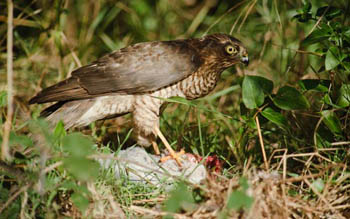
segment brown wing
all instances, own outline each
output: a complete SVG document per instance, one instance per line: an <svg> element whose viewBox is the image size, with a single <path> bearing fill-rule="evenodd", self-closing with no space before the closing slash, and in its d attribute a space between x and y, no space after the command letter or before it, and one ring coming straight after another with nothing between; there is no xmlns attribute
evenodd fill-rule
<svg viewBox="0 0 350 219"><path fill-rule="evenodd" d="M178 40L176 41L154 42L140 43L117 51L101 58L89 65L80 68L72 72L72 77L66 80L45 89L36 96L30 100L29 104L57 101L64 101L89 98L113 93L130 94L140 93L157 90L161 88L177 82L185 78L197 70L202 61L196 50L188 44L187 40Z"/></svg>

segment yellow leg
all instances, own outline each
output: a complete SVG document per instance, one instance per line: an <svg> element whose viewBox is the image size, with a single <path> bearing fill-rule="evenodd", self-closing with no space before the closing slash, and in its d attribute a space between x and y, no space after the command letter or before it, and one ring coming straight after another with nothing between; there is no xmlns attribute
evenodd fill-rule
<svg viewBox="0 0 350 219"><path fill-rule="evenodd" d="M181 168L182 164L181 166L181 155L184 154L184 150L183 149L178 153L177 153L173 150L168 142L164 136L161 132L158 127L155 127L155 131L158 137L159 136L161 140L162 141L169 152L170 156L171 157L169 158L169 156L165 157L160 160L162 162L164 162L169 159L171 158L173 158Z"/></svg>
<svg viewBox="0 0 350 219"><path fill-rule="evenodd" d="M152 145L156 155L160 155L159 147L158 146L155 140L152 140Z"/></svg>
<svg viewBox="0 0 350 219"><path fill-rule="evenodd" d="M180 152L174 152L174 154L173 155L169 155L161 158L160 161L160 162L164 162L170 159L175 159L176 163L177 162L180 167L181 165L180 160L181 162L181 157L184 153L185 155L185 153L184 149L181 149Z"/></svg>

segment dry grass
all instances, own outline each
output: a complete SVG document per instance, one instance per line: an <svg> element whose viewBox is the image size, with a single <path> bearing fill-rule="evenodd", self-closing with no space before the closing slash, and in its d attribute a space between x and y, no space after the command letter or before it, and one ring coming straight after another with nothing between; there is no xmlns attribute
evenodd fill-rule
<svg viewBox="0 0 350 219"><path fill-rule="evenodd" d="M338 175L340 176L327 181L322 192L318 192L310 182L310 180L315 180L324 174L324 172L314 175L305 175L301 177L291 177L284 180L282 175L277 171L273 171L269 172L261 170L257 170L253 168L249 170L246 176L250 186L247 192L249 196L254 197L254 202L250 209L237 211L232 210L227 212L227 216L231 218L245 218L249 219L268 218L348 218L350 214L350 199L348 186L341 185L350 175L339 175L339 170L330 171L331 176ZM150 200L149 199L133 203L133 204L127 208L137 216L160 218L167 215L171 215L175 218L218 218L224 211L231 193L239 188L240 176L229 178L220 175L216 175L212 178L208 178L204 184L206 201L202 203L195 210L181 214L176 212L176 214L159 210L158 207L165 199L161 198ZM154 204L157 207L151 208L141 207L145 202ZM314 199L308 199L304 198L317 194ZM290 195L285 191L294 191L295 195Z"/></svg>

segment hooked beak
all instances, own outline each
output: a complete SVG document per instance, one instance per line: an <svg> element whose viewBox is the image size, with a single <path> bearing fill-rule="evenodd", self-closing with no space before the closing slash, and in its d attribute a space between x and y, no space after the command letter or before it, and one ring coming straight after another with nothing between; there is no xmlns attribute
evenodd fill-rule
<svg viewBox="0 0 350 219"><path fill-rule="evenodd" d="M241 57L241 62L247 66L248 66L249 62L249 59L247 55Z"/></svg>

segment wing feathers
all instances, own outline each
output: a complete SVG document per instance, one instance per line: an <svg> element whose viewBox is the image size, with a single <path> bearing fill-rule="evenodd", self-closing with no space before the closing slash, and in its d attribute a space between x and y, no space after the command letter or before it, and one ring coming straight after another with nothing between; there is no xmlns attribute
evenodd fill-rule
<svg viewBox="0 0 350 219"><path fill-rule="evenodd" d="M79 85L77 78L75 78L71 77L71 78L65 80L45 89L40 92L28 102L30 103L28 104L41 103L59 101L66 101L71 100L82 99L90 97L86 90Z"/></svg>
<svg viewBox="0 0 350 219"><path fill-rule="evenodd" d="M193 48L189 46L185 39L180 41L156 42L140 43L120 50L103 57L90 65L78 69L71 74L78 78L80 85L86 89L89 94L103 94L107 93L132 94L153 91L177 82L187 77L196 71L202 63L197 52Z"/></svg>
<svg viewBox="0 0 350 219"><path fill-rule="evenodd" d="M103 57L92 63L82 67L72 72L72 77L45 89L30 100L29 104L59 101L68 101L72 100L83 99L115 93L120 94L133 94L154 91L175 83L187 77L195 72L203 62L198 52L189 44L187 40L178 40L176 41L154 42L141 43L121 49Z"/></svg>

